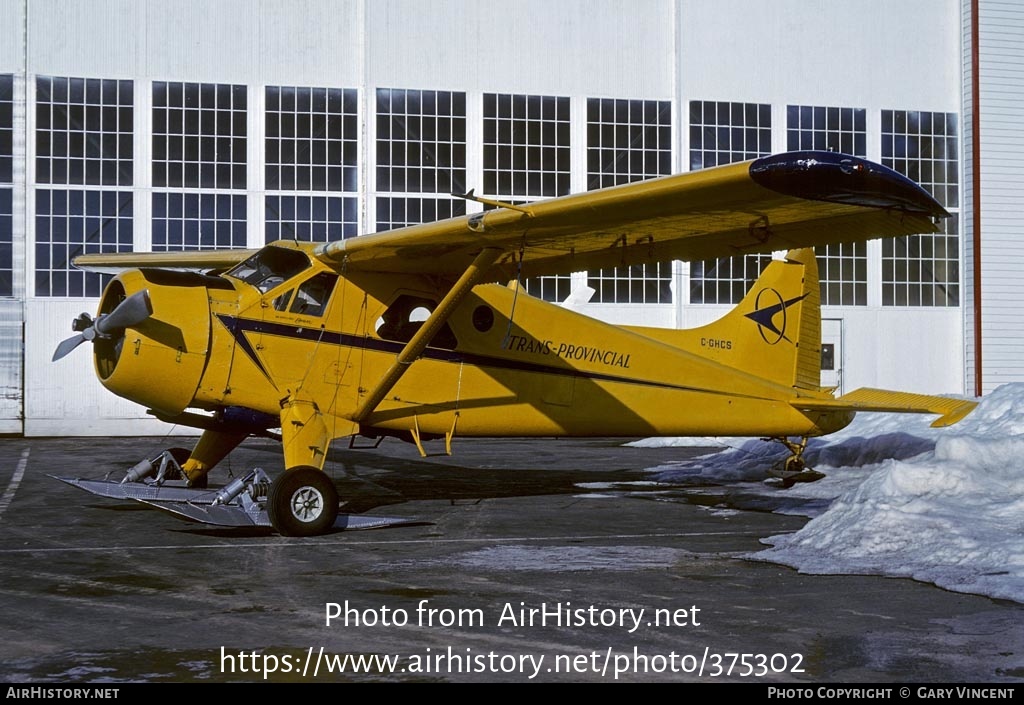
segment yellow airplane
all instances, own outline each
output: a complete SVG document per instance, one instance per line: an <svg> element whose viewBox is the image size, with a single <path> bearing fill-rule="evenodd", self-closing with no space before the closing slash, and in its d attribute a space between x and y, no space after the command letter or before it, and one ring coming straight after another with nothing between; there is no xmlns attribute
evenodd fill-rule
<svg viewBox="0 0 1024 705"><path fill-rule="evenodd" d="M279 241L257 250L82 255L74 263L87 270L117 272L104 291L95 320L84 313L73 325L78 334L58 346L55 361L85 340L92 341L97 376L111 392L144 405L162 420L204 429L196 448L140 464L120 486L152 488L150 500L168 493L176 472L183 487L194 493L214 466L249 435L280 432L285 470L272 483L264 476L249 483L267 487L254 512L265 507L271 526L284 535L314 535L331 529L339 515L335 484L322 471L331 440L355 436L398 436L418 444L430 439L465 437L672 436L761 436L787 445L786 477L806 475L802 455L808 438L834 432L849 424L858 410L940 414L934 425L952 425L972 410L975 402L864 388L837 398L820 384L820 300L813 246L936 231L934 219L949 216L921 187L882 165L837 153L797 152L522 205L466 196L494 207L481 213L325 244ZM785 259L772 261L740 304L724 318L698 329L674 330L611 325L532 297L519 284L527 277L625 265L787 250ZM223 491L211 505L229 506L236 496Z"/></svg>

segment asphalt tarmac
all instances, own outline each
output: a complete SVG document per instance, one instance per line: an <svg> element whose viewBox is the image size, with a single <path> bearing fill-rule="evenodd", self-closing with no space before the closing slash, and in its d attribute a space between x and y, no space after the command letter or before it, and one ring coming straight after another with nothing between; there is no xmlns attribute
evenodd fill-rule
<svg viewBox="0 0 1024 705"><path fill-rule="evenodd" d="M349 511L415 519L411 526L287 539L267 530L214 528L187 522L137 503L99 498L53 480L48 474L94 478L123 470L172 443L156 438L90 439L0 439L0 681L37 683L446 681L469 682L736 682L801 685L839 683L1024 683L1024 604L952 592L909 580L864 576L816 576L748 558L766 537L798 530L807 519L770 512L786 502L785 493L746 495L741 488L652 485L645 469L706 450L623 448L621 440L455 441L455 455L420 458L413 446L387 439L377 450L334 449L327 466ZM280 453L272 441L249 440L211 475L212 485L259 465L273 474L280 468Z"/></svg>

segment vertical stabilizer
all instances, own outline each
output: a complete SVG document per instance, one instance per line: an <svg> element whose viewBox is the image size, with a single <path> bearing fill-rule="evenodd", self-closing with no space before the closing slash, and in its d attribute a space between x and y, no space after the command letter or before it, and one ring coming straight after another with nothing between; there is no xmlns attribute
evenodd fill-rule
<svg viewBox="0 0 1024 705"><path fill-rule="evenodd" d="M773 382L802 389L818 390L820 385L821 330L819 283L816 260L813 249L789 250L784 261L772 260L744 298L729 314L711 324L679 333L685 333L684 345L705 357Z"/></svg>
<svg viewBox="0 0 1024 705"><path fill-rule="evenodd" d="M787 260L801 263L804 267L803 288L806 298L802 301L799 322L796 375L793 386L803 389L817 390L820 386L821 354L821 334L820 289L816 257L813 249L802 249L788 252Z"/></svg>

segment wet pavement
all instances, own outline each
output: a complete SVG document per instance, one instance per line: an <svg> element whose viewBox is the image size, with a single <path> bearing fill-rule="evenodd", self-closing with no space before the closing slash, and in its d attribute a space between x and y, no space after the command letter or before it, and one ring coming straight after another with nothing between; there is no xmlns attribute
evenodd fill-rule
<svg viewBox="0 0 1024 705"><path fill-rule="evenodd" d="M807 519L770 512L787 501L783 490L750 498L734 488L655 485L645 469L706 450L629 448L617 440L455 441L455 455L420 458L413 446L389 439L376 449L335 449L327 465L349 512L415 518L412 526L289 539L263 529L227 529L191 524L140 504L94 497L46 476L117 477L140 459L188 439L0 439L0 681L68 683L270 681L674 681L790 683L1024 683L1024 605L944 590L910 580L863 576L813 576L746 557L764 547L760 539L800 529ZM281 465L278 446L255 438L238 449L210 477L217 485L258 465L274 475Z"/></svg>

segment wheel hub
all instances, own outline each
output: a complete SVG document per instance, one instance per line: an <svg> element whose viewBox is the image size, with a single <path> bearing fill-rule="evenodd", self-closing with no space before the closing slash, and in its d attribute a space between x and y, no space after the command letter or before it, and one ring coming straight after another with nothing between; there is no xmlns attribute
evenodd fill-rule
<svg viewBox="0 0 1024 705"><path fill-rule="evenodd" d="M324 506L324 500L322 495L315 488L309 487L304 487L296 491L292 498L292 512L295 517L301 521L308 522L316 519L320 514Z"/></svg>

